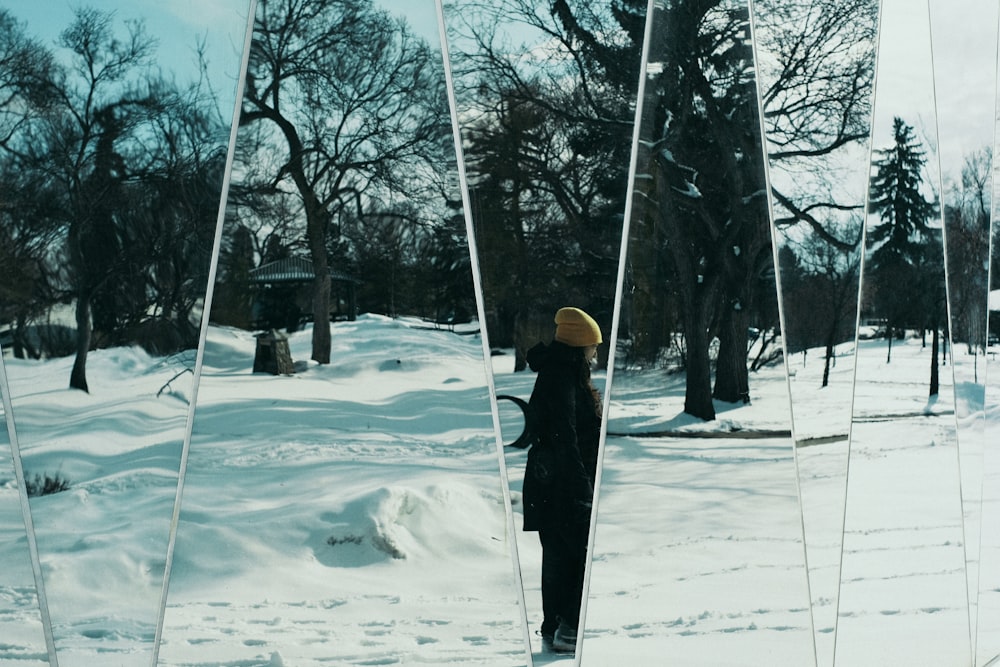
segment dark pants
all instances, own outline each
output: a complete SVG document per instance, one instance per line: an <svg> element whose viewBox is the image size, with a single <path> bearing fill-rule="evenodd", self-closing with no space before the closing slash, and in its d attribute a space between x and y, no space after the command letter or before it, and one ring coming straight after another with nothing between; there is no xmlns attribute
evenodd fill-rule
<svg viewBox="0 0 1000 667"><path fill-rule="evenodd" d="M541 585L543 612L542 634L553 634L561 620L574 628L578 628L586 563L587 542L589 534L589 525L583 524L566 524L540 529L539 533L542 549L542 572Z"/></svg>

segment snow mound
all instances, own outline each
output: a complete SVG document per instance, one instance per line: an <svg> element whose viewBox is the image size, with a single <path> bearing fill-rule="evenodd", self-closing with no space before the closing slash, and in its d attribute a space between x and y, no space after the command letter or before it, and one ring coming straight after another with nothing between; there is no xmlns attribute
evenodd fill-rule
<svg viewBox="0 0 1000 667"><path fill-rule="evenodd" d="M341 511L324 514L321 519L332 526L321 533L313 545L315 555L320 562L329 567L354 567L389 560L445 559L463 563L481 556L495 555L498 548L504 544L503 536L492 535L480 517L494 516L502 502L499 493L492 496L465 483L447 482L420 488L401 486L383 487L365 494L346 504Z"/></svg>

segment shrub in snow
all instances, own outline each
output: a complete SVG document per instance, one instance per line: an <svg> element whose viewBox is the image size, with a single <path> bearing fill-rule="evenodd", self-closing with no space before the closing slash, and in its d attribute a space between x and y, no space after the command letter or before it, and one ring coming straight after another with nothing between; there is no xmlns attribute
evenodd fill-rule
<svg viewBox="0 0 1000 667"><path fill-rule="evenodd" d="M25 483L27 496L34 497L53 494L70 489L70 482L68 479L61 477L58 473L54 476L49 476L47 473L43 475L36 473L33 478L29 477L26 472L25 477Z"/></svg>

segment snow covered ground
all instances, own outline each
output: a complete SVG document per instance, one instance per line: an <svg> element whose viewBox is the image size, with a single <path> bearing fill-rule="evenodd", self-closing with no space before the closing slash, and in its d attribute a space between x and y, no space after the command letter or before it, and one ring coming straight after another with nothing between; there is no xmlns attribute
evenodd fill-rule
<svg viewBox="0 0 1000 667"><path fill-rule="evenodd" d="M296 333L289 340L298 371L290 377L251 373L255 341L247 331L210 327L186 474L159 657L163 665L314 665L435 664L525 665L525 636L531 636L534 665L571 660L542 654L534 632L541 621L538 536L520 531L520 486L525 452L505 451L513 508L513 532L506 513L479 337L426 328L418 321L366 316L334 326L332 364L309 363L309 331ZM769 367L753 375L750 406L719 405L719 420L703 425L681 416L683 376L615 372L581 661L585 665L672 663L682 665L786 665L831 664L835 639L838 665L968 665L970 623L966 603L965 553L951 383L933 405L926 400L927 353L915 340L895 348L892 365L884 365L884 341L864 341L859 351L839 630L835 633L847 446L843 409L824 413L824 397L851 385L851 346L843 346L831 387L820 391L821 358L791 359L795 412L812 436L798 451L809 550L803 542L784 366ZM71 490L31 500L61 665L146 665L151 657L176 474L190 374L183 374L157 399L156 392L191 360L150 358L137 349L97 351L91 363L94 392L87 396L65 390L69 360L6 363L27 468L65 474ZM0 558L6 566L0 574L0 665L44 665L45 650L10 467L0 470ZM1000 650L1000 544L995 527L984 530L976 649L982 665ZM978 454L986 483L981 515L994 526L1000 515L1000 458L989 448ZM494 357L496 391L528 397L535 375L509 372L510 357ZM507 442L520 430L516 407L500 403ZM515 535L524 588L523 611L511 556ZM688 431L684 437L642 437L663 430Z"/></svg>
<svg viewBox="0 0 1000 667"><path fill-rule="evenodd" d="M179 463L192 376L182 370L194 363L194 352L164 358L150 357L139 348L100 350L89 355L88 374L90 393L67 389L72 357L40 362L7 359L6 367L23 467L28 479L47 476L69 481L69 490L29 499L54 636L63 664L89 664L96 650L122 656L120 664L148 664L151 654ZM40 634L31 633L33 654L46 654ZM20 539L3 558L16 558L25 545Z"/></svg>
<svg viewBox="0 0 1000 667"><path fill-rule="evenodd" d="M334 325L332 363L323 367L309 362L309 332L293 335L290 348L299 368L294 376L250 375L255 341L246 332L212 329L194 425L160 657L164 665L465 664L516 665L525 663L521 614L517 598L481 342L478 336L414 328L417 323L364 315L359 321Z"/></svg>
<svg viewBox="0 0 1000 667"><path fill-rule="evenodd" d="M30 561L24 521L11 456L10 442L6 427L0 430L0 561L3 565L0 569L0 665L12 664L21 665L42 665L48 663L38 602Z"/></svg>
<svg viewBox="0 0 1000 667"><path fill-rule="evenodd" d="M941 366L942 391L936 399L928 399L930 346L923 348L920 339L912 338L893 348L892 364L885 364L886 341L870 342L863 349L858 365L849 480L837 652L842 664L880 665L899 660L902 664L961 665L970 663L968 614L959 462L951 365Z"/></svg>
<svg viewBox="0 0 1000 667"><path fill-rule="evenodd" d="M684 378L679 374L616 372L613 378L608 433L677 431L709 437L609 437L604 456L582 665L612 664L618 655L634 656L637 664L657 664L665 658L682 665L722 665L733 664L804 665L813 661L809 602L790 428L788 392L782 367L764 370L752 378L753 403L747 407L717 403L718 421L706 425L682 415ZM769 437L751 438L756 432Z"/></svg>

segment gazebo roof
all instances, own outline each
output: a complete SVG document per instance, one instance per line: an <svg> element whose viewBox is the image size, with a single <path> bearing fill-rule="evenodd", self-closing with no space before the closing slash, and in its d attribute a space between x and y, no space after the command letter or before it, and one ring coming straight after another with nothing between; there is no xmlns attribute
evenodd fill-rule
<svg viewBox="0 0 1000 667"><path fill-rule="evenodd" d="M312 262L308 259L297 257L278 260L250 270L250 283L310 282L316 278ZM360 283L359 280L345 273L330 268L330 276L333 281Z"/></svg>

